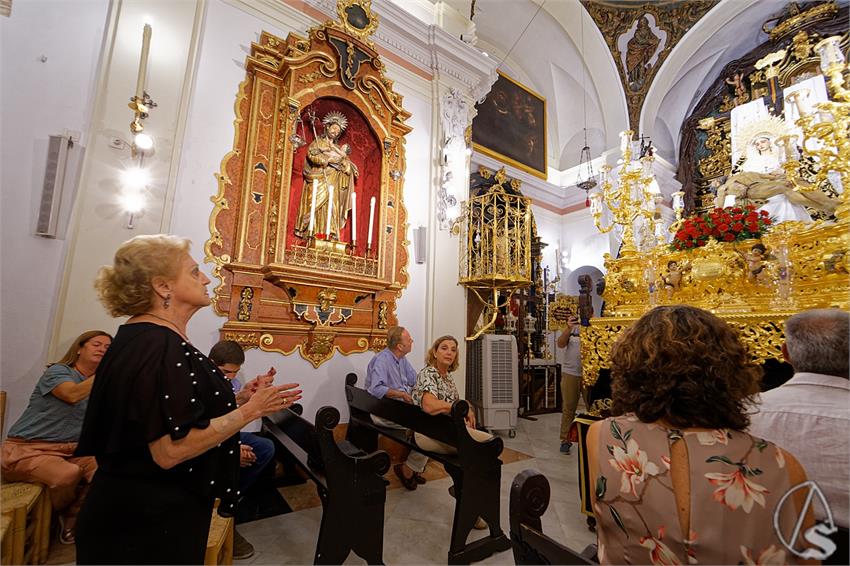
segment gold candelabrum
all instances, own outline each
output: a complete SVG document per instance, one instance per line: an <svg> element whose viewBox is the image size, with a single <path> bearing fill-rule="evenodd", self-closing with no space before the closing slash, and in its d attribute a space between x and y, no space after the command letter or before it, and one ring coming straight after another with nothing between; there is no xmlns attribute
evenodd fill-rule
<svg viewBox="0 0 850 566"><path fill-rule="evenodd" d="M464 203L459 222L461 250L459 283L474 293L487 307L488 317L483 326L466 340L474 340L494 325L500 308L499 299L500 294L508 301L514 292L531 284L531 243L532 223L530 199L519 194L510 194L500 185L496 185L485 193L471 197Z"/></svg>
<svg viewBox="0 0 850 566"><path fill-rule="evenodd" d="M840 221L850 220L850 201L847 196L850 185L850 89L846 89L844 76L847 66L840 46L841 36L832 36L821 41L814 47L820 56L821 70L828 79L829 89L833 100L818 103L812 107L808 102L808 92L803 90L789 94L785 100L795 106L800 117L795 123L803 133L799 145L804 156L812 158L818 164L813 183L805 180L800 175L800 156L797 150L797 135L790 134L777 138L777 143L785 152L784 169L788 178L795 186L795 190L804 192L820 190L821 184L827 180L830 172L837 173L842 186L840 201L835 213L836 218Z"/></svg>
<svg viewBox="0 0 850 566"><path fill-rule="evenodd" d="M844 80L847 69L838 37L830 37L817 44L821 67L828 81L831 101L809 104L805 91L799 90L785 98L802 116L796 123L802 133L801 140L791 134L778 138L777 143L785 152L784 168L788 178L798 191L821 190L822 183L828 179L841 193L835 221L818 221L811 223L788 221L774 225L759 239L729 242L711 240L704 246L689 250L672 250L664 246L614 259L605 254L605 317L595 318L590 326L583 329L581 351L585 385L592 386L601 368L609 367L611 347L621 332L655 305L688 304L711 310L738 331L753 360L758 363L774 358L781 359L784 320L799 310L818 308L850 309L850 196L850 93ZM682 225L683 196L674 194L673 206L677 219L670 231L677 231ZM801 177L801 154L816 164L814 178L809 181ZM774 65L782 59L777 53L765 58L762 66L767 77L775 77ZM627 223L636 216L633 211L615 218Z"/></svg>
<svg viewBox="0 0 850 566"><path fill-rule="evenodd" d="M621 256L629 256L637 252L634 234L634 223L640 218L644 218L649 230L655 231L656 194L649 190L653 179L652 172L652 164L655 159L651 156L646 156L637 161L632 160L632 141L633 131L628 130L620 133L621 141L622 163L616 184L611 181L610 174L611 168L608 164L601 167L601 182L600 191L591 195L591 211L596 227L603 233L608 233L617 225L623 226ZM613 221L606 227L602 223L603 206L609 210Z"/></svg>

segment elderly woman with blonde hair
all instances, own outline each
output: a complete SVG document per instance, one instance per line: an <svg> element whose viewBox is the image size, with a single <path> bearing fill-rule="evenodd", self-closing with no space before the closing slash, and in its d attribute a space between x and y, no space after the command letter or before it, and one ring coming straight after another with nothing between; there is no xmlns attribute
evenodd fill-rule
<svg viewBox="0 0 850 566"><path fill-rule="evenodd" d="M60 530L59 539L62 544L74 544L76 516L96 469L95 458L74 456L96 371L112 339L108 333L93 329L78 336L61 359L49 365L39 380L22 415L12 426L2 447L2 474L5 481L41 482L47 486L53 508L59 512Z"/></svg>
<svg viewBox="0 0 850 566"><path fill-rule="evenodd" d="M211 303L206 287L210 281L189 254L189 241L175 236L157 235L135 237L118 248L113 265L101 268L95 284L102 303L114 317L128 316L102 363L83 425L77 454L95 456L99 467L77 521L77 563L202 564L214 500L220 498L219 514L233 515L238 500L239 432L246 423L284 408L301 397L296 383L262 388L238 408L231 385L216 366L188 339L187 324L195 312Z"/></svg>

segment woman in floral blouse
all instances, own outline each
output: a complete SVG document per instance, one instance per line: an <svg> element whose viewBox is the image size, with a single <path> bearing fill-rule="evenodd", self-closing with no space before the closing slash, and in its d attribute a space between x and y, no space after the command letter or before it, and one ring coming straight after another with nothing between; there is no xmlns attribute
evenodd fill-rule
<svg viewBox="0 0 850 566"><path fill-rule="evenodd" d="M681 305L654 308L624 332L612 349L611 361L613 414L618 415L591 425L587 438L593 508L596 514L600 564L791 564L800 560L782 541L792 541L796 521L801 512L807 490L801 489L780 505L783 495L806 479L805 471L793 456L773 444L745 433L749 425L747 410L762 374L729 326L714 315L694 307ZM810 511L804 514L803 533L814 521ZM774 512L781 538L774 529ZM800 541L793 548L803 551Z"/></svg>
<svg viewBox="0 0 850 566"><path fill-rule="evenodd" d="M429 415L450 414L454 402L461 399L450 373L458 368L457 352L458 342L453 336L447 335L437 339L426 354L426 365L419 373L412 394L413 402ZM416 444L425 451L448 454L457 452L454 447L416 432L414 436ZM476 424L474 410L470 409L465 418L468 432L473 439L480 442L490 440L492 435L474 428ZM477 529L487 529L487 523L479 516L473 526ZM449 492L454 494L452 487Z"/></svg>
<svg viewBox="0 0 850 566"><path fill-rule="evenodd" d="M451 413L452 404L460 398L451 374L458 366L457 352L458 342L453 336L447 335L437 339L426 354L426 366L419 372L412 396L414 403L427 413L433 415ZM449 454L456 452L453 447L415 432L415 443L424 450ZM479 442L491 439L491 434L475 429L475 413L471 409L466 416L467 429L472 437Z"/></svg>

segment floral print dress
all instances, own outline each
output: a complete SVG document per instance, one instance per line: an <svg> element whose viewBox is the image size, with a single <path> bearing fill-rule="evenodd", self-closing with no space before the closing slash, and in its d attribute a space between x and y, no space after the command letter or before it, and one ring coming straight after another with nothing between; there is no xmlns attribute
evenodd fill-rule
<svg viewBox="0 0 850 566"><path fill-rule="evenodd" d="M795 564L795 556L784 548L774 529L774 509L791 487L782 452L773 444L738 431L723 429L700 432L685 432L642 422L631 414L604 420L598 447L598 477L592 479L596 497L593 507L596 514L600 564ZM690 488L690 533L681 533L670 470L670 447L677 442L686 442ZM792 533L797 514L790 498L781 508L780 528L783 533Z"/></svg>

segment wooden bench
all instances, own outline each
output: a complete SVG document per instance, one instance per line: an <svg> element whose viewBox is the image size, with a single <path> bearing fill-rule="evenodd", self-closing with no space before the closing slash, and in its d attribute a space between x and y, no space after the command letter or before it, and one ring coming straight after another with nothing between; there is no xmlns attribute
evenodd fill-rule
<svg viewBox="0 0 850 566"><path fill-rule="evenodd" d="M333 407L322 407L316 414L315 426L300 416L302 406L294 406L263 418L264 429L269 433L275 443L278 454L284 454L315 483L323 507L323 511L314 560L314 564L342 564L352 551L370 564L383 564L383 546L384 512L387 482L383 477L390 465L389 455L382 451L363 452L347 441L335 442L333 431L340 419L339 411Z"/></svg>
<svg viewBox="0 0 850 566"><path fill-rule="evenodd" d="M0 483L0 499L4 511L20 507L25 509L23 529L24 535L24 541L23 554L21 564L43 564L47 559L50 541L50 528L52 507L47 490L41 484L25 482ZM13 526L13 530L19 530L19 523L17 520Z"/></svg>
<svg viewBox="0 0 850 566"><path fill-rule="evenodd" d="M348 438L358 447L367 451L376 449L379 434L418 451L443 465L453 480L456 501L448 559L448 564L467 564L509 549L510 542L500 527L501 454L504 442L497 436L486 442L477 442L468 433L464 419L469 409L468 403L462 400L455 402L450 415L429 415L416 406L390 399L378 399L356 386L357 374L349 373L346 377L346 396L350 411ZM421 450L408 437L407 431L375 425L370 415L378 416L456 448L457 454L448 455ZM479 516L487 522L490 532L488 536L467 544L466 540Z"/></svg>
<svg viewBox="0 0 850 566"><path fill-rule="evenodd" d="M543 533L541 519L548 506L550 498L550 486L545 476L535 470L525 470L516 476L511 485L509 514L511 543L516 565L546 564L583 565L596 563L596 545L590 545L582 552L578 553L554 540Z"/></svg>
<svg viewBox="0 0 850 566"><path fill-rule="evenodd" d="M219 515L217 509L220 502L217 498L213 508L204 560L204 566L223 565L233 565L234 526L235 522L234 517L223 517Z"/></svg>

